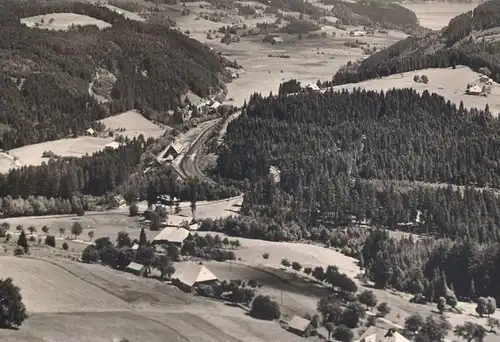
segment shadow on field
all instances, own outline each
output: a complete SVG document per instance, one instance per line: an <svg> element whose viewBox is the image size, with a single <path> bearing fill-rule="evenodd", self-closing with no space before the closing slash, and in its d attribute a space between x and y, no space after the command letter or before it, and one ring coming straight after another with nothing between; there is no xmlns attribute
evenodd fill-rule
<svg viewBox="0 0 500 342"><path fill-rule="evenodd" d="M210 262L207 266L219 279L226 280L231 280L238 279L247 280L254 279L264 286L275 289L297 294L320 297L326 296L332 292L329 289L322 286L313 281L306 278L302 275L298 275L281 270L263 266L261 267L250 266L234 262L230 263Z"/></svg>

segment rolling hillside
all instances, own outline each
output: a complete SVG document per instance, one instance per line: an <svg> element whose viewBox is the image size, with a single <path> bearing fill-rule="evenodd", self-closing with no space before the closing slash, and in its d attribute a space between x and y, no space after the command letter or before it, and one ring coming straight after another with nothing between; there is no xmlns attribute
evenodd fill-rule
<svg viewBox="0 0 500 342"><path fill-rule="evenodd" d="M361 62L349 64L337 72L332 81L334 85L359 82L367 79L371 79L420 69L453 67L460 64L465 65L476 71L482 71L496 81L500 81L500 43L499 39L500 29L500 1L494 0L479 5L472 11L460 15L452 19L447 27L438 32L430 33L422 37L410 37L374 54Z"/></svg>
<svg viewBox="0 0 500 342"><path fill-rule="evenodd" d="M7 1L0 3L0 123L4 124L1 129L0 148L9 149L26 145L80 134L90 126L90 122L133 108L140 110L147 117L162 121L168 110L184 105L183 96L189 89L202 97L215 92L224 87L223 81L219 78L228 62L218 56L207 47L179 32L167 27L129 20L106 8L82 3L69 4ZM61 16L50 17L51 13L64 13L84 15L111 24L106 28L100 29L96 26L72 26L62 31L41 29L47 20L59 21ZM105 85L108 89L109 101L98 101L89 95L89 90L96 79L97 73L113 74L112 81ZM48 13L49 18L33 25L22 24L21 19Z"/></svg>

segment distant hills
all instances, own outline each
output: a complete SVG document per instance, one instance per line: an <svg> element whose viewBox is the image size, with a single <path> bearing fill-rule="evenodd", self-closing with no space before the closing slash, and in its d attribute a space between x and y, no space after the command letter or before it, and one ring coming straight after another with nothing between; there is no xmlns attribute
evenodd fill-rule
<svg viewBox="0 0 500 342"><path fill-rule="evenodd" d="M474 10L460 15L452 19L447 27L438 32L432 32L420 37L410 37L372 55L359 63L351 63L340 69L333 77L332 84L337 85L348 83L355 83L365 80L411 71L428 68L438 68L451 67L458 64L465 65L476 71L481 71L492 77L496 82L500 82L500 0L495 0L478 5Z"/></svg>
<svg viewBox="0 0 500 342"><path fill-rule="evenodd" d="M0 6L0 124L0 148L9 149L29 144L80 134L90 126L90 122L134 107L149 116L161 120L168 110L184 105L184 94L190 90L202 97L219 91L225 86L220 77L231 63L220 57L203 44L167 27L128 20L119 14L106 8L84 3L64 3L1 1ZM82 14L110 23L112 27L101 30L94 26L75 27L67 31L53 31L28 27L20 23L20 19L53 12ZM107 103L100 103L89 95L89 83L96 81L97 70L112 75L106 85L110 97Z"/></svg>

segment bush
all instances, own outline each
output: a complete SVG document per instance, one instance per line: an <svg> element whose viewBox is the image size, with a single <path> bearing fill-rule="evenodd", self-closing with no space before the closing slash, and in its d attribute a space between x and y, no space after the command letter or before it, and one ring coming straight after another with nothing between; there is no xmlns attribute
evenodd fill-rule
<svg viewBox="0 0 500 342"><path fill-rule="evenodd" d="M15 248L13 252L14 256L20 256L24 255L24 250L20 247L19 246Z"/></svg>
<svg viewBox="0 0 500 342"><path fill-rule="evenodd" d="M91 245L90 245L86 247L82 253L82 261L89 263L97 262L99 259L99 253L95 246Z"/></svg>
<svg viewBox="0 0 500 342"><path fill-rule="evenodd" d="M19 287L15 286L13 282L12 278L7 278L0 281L0 297L2 300L2 311L0 315L0 327L19 327L22 323L28 316L25 306L22 301L22 298Z"/></svg>
<svg viewBox="0 0 500 342"><path fill-rule="evenodd" d="M46 236L45 240L45 244L49 246L54 247L56 246L55 236L51 235L47 235L49 236Z"/></svg>
<svg viewBox="0 0 500 342"><path fill-rule="evenodd" d="M252 317L260 319L269 320L279 319L281 315L279 306L276 302L271 300L269 296L259 295L254 299L250 313Z"/></svg>
<svg viewBox="0 0 500 342"><path fill-rule="evenodd" d="M137 216L139 211L138 207L135 203L131 205L129 209L129 214L132 218L133 217Z"/></svg>
<svg viewBox="0 0 500 342"><path fill-rule="evenodd" d="M68 244L67 244L65 241L62 245L63 250L68 250L69 248Z"/></svg>

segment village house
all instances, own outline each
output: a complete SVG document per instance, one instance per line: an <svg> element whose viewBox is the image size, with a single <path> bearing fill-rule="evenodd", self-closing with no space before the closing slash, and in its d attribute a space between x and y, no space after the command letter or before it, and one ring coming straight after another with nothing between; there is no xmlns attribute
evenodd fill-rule
<svg viewBox="0 0 500 342"><path fill-rule="evenodd" d="M320 89L317 84L313 83L308 84L305 88L308 90L313 91L319 91Z"/></svg>
<svg viewBox="0 0 500 342"><path fill-rule="evenodd" d="M178 227L166 227L161 230L159 234L152 240L152 245L161 245L172 244L181 247L183 242L189 237L190 231L184 228Z"/></svg>
<svg viewBox="0 0 500 342"><path fill-rule="evenodd" d="M126 267L125 271L129 273L134 274L138 276L143 276L145 273L146 267L143 265L138 263L132 262Z"/></svg>
<svg viewBox="0 0 500 342"><path fill-rule="evenodd" d="M85 135L91 136L95 134L95 133L94 129L90 128L85 131Z"/></svg>
<svg viewBox="0 0 500 342"><path fill-rule="evenodd" d="M170 155L171 159L172 160L176 158L177 158L182 151L182 149L183 145L179 142L175 141L170 144L170 145L167 149L164 155L164 157L168 159Z"/></svg>
<svg viewBox="0 0 500 342"><path fill-rule="evenodd" d="M302 337L308 338L307 337L316 335L317 330L312 326L312 322L311 321L299 316L293 316L289 323L288 324L288 330Z"/></svg>
<svg viewBox="0 0 500 342"><path fill-rule="evenodd" d="M394 329L386 329L379 327L375 326L371 326L354 342L411 342Z"/></svg>
<svg viewBox="0 0 500 342"><path fill-rule="evenodd" d="M482 93L482 87L478 85L475 85L467 89L467 94L472 95L481 95Z"/></svg>
<svg viewBox="0 0 500 342"><path fill-rule="evenodd" d="M120 147L120 143L117 142L117 141L113 141L105 145L105 148L109 148L116 149Z"/></svg>
<svg viewBox="0 0 500 342"><path fill-rule="evenodd" d="M176 263L175 266L176 272L171 276L172 283L178 287L182 290L186 292L192 292L196 286L203 284L206 285L212 284L219 281L218 279L213 273L200 263L199 264L189 261L185 262Z"/></svg>

